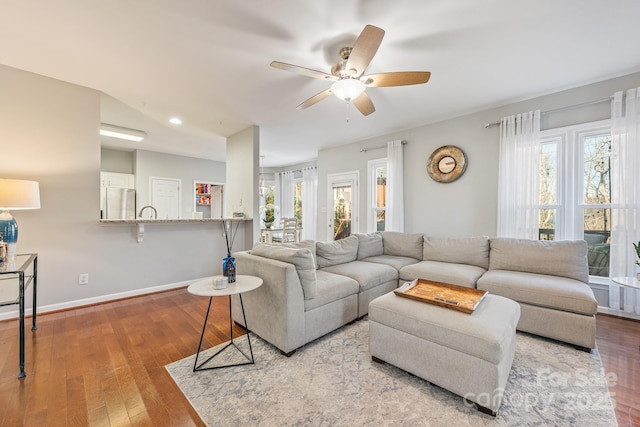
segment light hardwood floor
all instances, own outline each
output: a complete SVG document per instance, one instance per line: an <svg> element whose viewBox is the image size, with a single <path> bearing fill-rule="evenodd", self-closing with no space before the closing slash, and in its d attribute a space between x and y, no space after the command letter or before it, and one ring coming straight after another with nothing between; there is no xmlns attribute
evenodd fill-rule
<svg viewBox="0 0 640 427"><path fill-rule="evenodd" d="M204 425L164 368L166 364L195 353L200 334L208 299L190 295L185 288L66 311L38 316L38 328L36 332L27 331L26 379L18 380L18 329L16 320L0 322L0 426L128 426L197 426ZM602 315L598 319L597 345L602 356L605 372L616 374L618 381L610 387L616 406L616 414L620 427L640 425L640 323ZM211 346L226 340L228 332L228 303L226 298L218 298L214 301L204 345Z"/></svg>

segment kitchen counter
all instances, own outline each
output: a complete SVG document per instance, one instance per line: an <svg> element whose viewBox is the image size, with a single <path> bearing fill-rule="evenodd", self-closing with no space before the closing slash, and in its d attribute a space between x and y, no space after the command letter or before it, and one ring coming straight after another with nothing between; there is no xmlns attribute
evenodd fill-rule
<svg viewBox="0 0 640 427"><path fill-rule="evenodd" d="M254 220L251 218L204 218L202 219L100 219L100 224L111 225L109 224L120 225L126 225L128 224L137 225L138 229L137 238L137 242L142 243L144 236L144 226L147 224L191 224L214 223L221 223L231 221L236 223L243 222L248 222Z"/></svg>

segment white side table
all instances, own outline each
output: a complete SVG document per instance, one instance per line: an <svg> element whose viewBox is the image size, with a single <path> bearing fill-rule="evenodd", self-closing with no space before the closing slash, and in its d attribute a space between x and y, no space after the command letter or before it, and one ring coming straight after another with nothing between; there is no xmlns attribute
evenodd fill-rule
<svg viewBox="0 0 640 427"><path fill-rule="evenodd" d="M633 288L636 289L640 289L640 281L638 281L636 277L632 277L629 276L625 277L614 277L610 279L617 284L627 287Z"/></svg>
<svg viewBox="0 0 640 427"><path fill-rule="evenodd" d="M193 371L208 370L226 367L245 365L254 363L254 358L252 350L249 331L246 327L247 325L242 298L242 293L251 291L261 286L264 281L260 278L255 276L245 275L236 275L236 283L229 283L225 289L215 289L215 279L224 276L213 276L193 282L187 289L189 293L201 296L206 296L210 297L194 365ZM229 320L230 342L202 363L198 364L198 360L201 350L204 335L213 297L229 296ZM243 352L235 343L233 339L232 326L233 328L231 295L239 295L245 327L246 334L249 346L250 356ZM231 345L233 345L247 360L247 362L221 366L207 367L202 367Z"/></svg>

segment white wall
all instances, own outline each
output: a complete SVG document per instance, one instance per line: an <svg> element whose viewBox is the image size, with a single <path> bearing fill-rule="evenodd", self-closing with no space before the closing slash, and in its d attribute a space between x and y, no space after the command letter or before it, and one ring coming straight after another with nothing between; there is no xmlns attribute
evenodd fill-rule
<svg viewBox="0 0 640 427"><path fill-rule="evenodd" d="M220 224L161 224L147 225L143 243L136 243L136 228L132 225L102 225L99 221L99 203L100 143L98 132L100 120L100 92L0 65L0 142L2 149L0 160L0 177L36 180L40 182L41 210L13 212L20 228L18 252L39 252L39 307L46 310L62 308L83 302L99 301L113 294L121 296L138 292L142 289L165 286L220 273L225 247ZM18 306L0 308L0 318L15 314ZM233 250L243 249L244 233L240 230ZM89 273L89 285L78 285L79 273ZM31 307L30 296L27 305Z"/></svg>
<svg viewBox="0 0 640 427"><path fill-rule="evenodd" d="M259 133L260 129L256 126L252 126L228 138L227 143L227 184L225 188L224 203L225 216L231 217L234 212L242 212L249 218L259 218L258 208L259 204L258 184L259 176ZM253 223L252 235L247 234L246 245L250 245L257 240L259 233L260 221L256 219Z"/></svg>
<svg viewBox="0 0 640 427"><path fill-rule="evenodd" d="M484 125L508 115L536 109L545 111L610 97L615 91L640 86L640 73L626 76L552 94L427 125L320 151L318 158L318 240L327 240L327 174L359 169L361 178L360 199L361 207L366 207L367 160L386 157L386 149L373 150L361 153L359 148L383 145L390 141L400 139L408 142L404 149L405 159L405 231L410 232L421 232L437 236L465 236L482 235L495 236L497 227L497 202L499 126L485 129ZM434 150L443 145L457 145L467 154L468 164L465 174L455 182L443 184L431 180L426 171L426 161ZM609 118L609 107L606 102L596 105L565 110L543 115L541 122L543 129ZM366 211L361 209L361 232L366 231ZM378 110L374 115L384 113Z"/></svg>

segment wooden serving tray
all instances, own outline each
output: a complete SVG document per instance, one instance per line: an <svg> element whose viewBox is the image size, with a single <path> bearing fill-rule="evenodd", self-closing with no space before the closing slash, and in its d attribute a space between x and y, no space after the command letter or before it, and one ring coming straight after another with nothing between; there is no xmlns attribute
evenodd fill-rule
<svg viewBox="0 0 640 427"><path fill-rule="evenodd" d="M424 279L418 279L412 282L408 282L393 292L399 296L432 304L471 314L489 292L447 283L437 282Z"/></svg>

